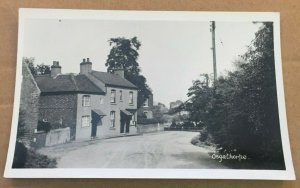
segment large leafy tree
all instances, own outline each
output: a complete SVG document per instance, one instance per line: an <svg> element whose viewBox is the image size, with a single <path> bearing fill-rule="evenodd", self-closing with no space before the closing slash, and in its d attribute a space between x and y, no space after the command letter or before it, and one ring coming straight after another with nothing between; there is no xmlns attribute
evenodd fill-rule
<svg viewBox="0 0 300 188"><path fill-rule="evenodd" d="M236 64L237 68L234 72L229 72L227 76L219 78L213 87L208 86L199 80L194 82L193 86L189 90L190 101L193 101L187 108L190 112L192 121L200 121L204 124L222 153L235 152L245 154L256 163L263 163L263 167L282 169L284 168L283 155L281 141L277 100L274 54L273 33L273 23L263 23L260 29L256 32L255 37L248 49L246 53L242 55L240 60Z"/></svg>
<svg viewBox="0 0 300 188"><path fill-rule="evenodd" d="M138 63L138 59L139 55L138 51L142 43L135 37L129 39L122 37L117 38L111 38L109 41L110 46L112 47L109 54L105 65L107 66L107 71L113 73L115 69L122 67L124 70L124 74L125 78L138 87L138 107L141 107L145 101L149 96L152 93L150 88L147 84L144 76L140 74L141 71Z"/></svg>
<svg viewBox="0 0 300 188"><path fill-rule="evenodd" d="M139 55L138 51L141 45L141 42L135 37L128 39L121 37L117 38L110 38L109 43L112 48L109 55L105 65L107 66L108 73L109 72L113 72L115 68L122 67L124 68L125 74L126 75L139 75L140 71L139 65L137 61Z"/></svg>

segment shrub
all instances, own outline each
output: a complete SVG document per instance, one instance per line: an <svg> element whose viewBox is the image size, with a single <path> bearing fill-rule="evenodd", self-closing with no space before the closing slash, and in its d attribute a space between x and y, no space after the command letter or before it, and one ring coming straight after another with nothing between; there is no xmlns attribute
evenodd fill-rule
<svg viewBox="0 0 300 188"><path fill-rule="evenodd" d="M19 142L16 143L14 158L12 168L55 168L57 163L56 160L57 159L51 159L49 158L45 155L38 154L35 150L26 148L23 143Z"/></svg>
<svg viewBox="0 0 300 188"><path fill-rule="evenodd" d="M14 156L12 168L24 168L27 158L27 149L24 145L23 143L17 141L16 143Z"/></svg>
<svg viewBox="0 0 300 188"><path fill-rule="evenodd" d="M49 122L39 121L38 122L37 130L39 131L43 131L47 133L51 130L51 124Z"/></svg>

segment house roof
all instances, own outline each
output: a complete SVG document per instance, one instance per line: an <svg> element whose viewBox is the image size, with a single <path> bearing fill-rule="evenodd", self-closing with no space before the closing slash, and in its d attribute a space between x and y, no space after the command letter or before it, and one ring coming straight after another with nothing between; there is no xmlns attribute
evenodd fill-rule
<svg viewBox="0 0 300 188"><path fill-rule="evenodd" d="M87 93L91 93L104 94L105 92L98 87L93 83L84 75L65 74L65 75L62 74L55 77L54 78L49 75L40 75L36 77L35 78L36 82L42 93L57 93L57 92L61 93L68 92Z"/></svg>
<svg viewBox="0 0 300 188"><path fill-rule="evenodd" d="M116 75L111 73L95 71L92 71L91 74L99 80L103 82L106 85L111 86L122 87L134 89L137 89L137 87L133 84L127 80L118 75Z"/></svg>

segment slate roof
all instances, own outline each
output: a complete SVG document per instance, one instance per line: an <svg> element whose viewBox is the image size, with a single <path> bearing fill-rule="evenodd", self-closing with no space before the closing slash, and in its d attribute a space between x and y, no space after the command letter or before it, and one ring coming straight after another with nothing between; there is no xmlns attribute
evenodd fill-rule
<svg viewBox="0 0 300 188"><path fill-rule="evenodd" d="M105 94L105 92L98 87L93 83L84 75L65 74L65 75L61 74L53 78L49 75L40 75L36 77L35 78L37 84L42 93L63 93L67 92L86 93L90 93Z"/></svg>
<svg viewBox="0 0 300 188"><path fill-rule="evenodd" d="M123 78L118 75L113 74L105 72L93 71L89 74L91 74L99 80L103 82L106 85L110 86L123 87L133 89L137 89L137 87L133 84L127 80Z"/></svg>

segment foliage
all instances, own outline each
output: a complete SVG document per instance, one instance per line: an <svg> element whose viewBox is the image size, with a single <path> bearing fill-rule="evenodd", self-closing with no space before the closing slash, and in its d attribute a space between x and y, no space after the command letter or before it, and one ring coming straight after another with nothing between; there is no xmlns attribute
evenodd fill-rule
<svg viewBox="0 0 300 188"><path fill-rule="evenodd" d="M193 85L189 90L188 94L191 102L186 105L186 109L190 112L190 120L199 123L203 123L206 127L208 132L213 138L221 153L234 152L245 154L254 161L263 163L265 166L273 162L278 165L269 167L272 168L285 169L284 165L280 131L276 87L274 59L273 32L273 27L272 23L264 23L256 34L252 44L248 47L248 51L242 56L239 62L236 62L237 70L232 72L229 72L227 76L218 78L213 87L200 80L193 81Z"/></svg>
<svg viewBox="0 0 300 188"><path fill-rule="evenodd" d="M18 140L22 137L23 137L26 131L25 122L25 112L24 110L20 108L19 113L18 125L17 132L17 140Z"/></svg>
<svg viewBox="0 0 300 188"><path fill-rule="evenodd" d="M40 121L39 119L37 127L38 132L39 131L43 131L47 133L51 130L52 127L50 123L48 122Z"/></svg>
<svg viewBox="0 0 300 188"><path fill-rule="evenodd" d="M138 51L141 45L140 41L138 41L137 37L134 37L130 39L122 38L124 37L120 37L118 38L111 38L109 41L110 46L112 46L112 48L108 57L106 64L108 72L114 72L115 67L116 68L123 67L125 72L126 73L132 75L138 75L140 71L138 61L137 63L138 55L139 57Z"/></svg>
<svg viewBox="0 0 300 188"><path fill-rule="evenodd" d="M27 57L23 57L23 62L27 63L28 66L33 76L49 74L51 73L51 70L49 65L39 64L35 65L34 62L36 60L32 57L28 58Z"/></svg>
<svg viewBox="0 0 300 188"><path fill-rule="evenodd" d="M56 160L57 159L52 159L48 157L45 155L40 154L35 151L36 150L29 149L27 152L27 160L24 166L24 168L56 168L57 163Z"/></svg>
<svg viewBox="0 0 300 188"><path fill-rule="evenodd" d="M142 125L151 124L164 123L164 120L163 119L153 118L149 119L145 118L142 118L138 119L138 124L144 124Z"/></svg>
<svg viewBox="0 0 300 188"><path fill-rule="evenodd" d="M24 168L27 158L27 149L21 142L17 141L16 143L14 156L13 161L12 169L13 168Z"/></svg>
<svg viewBox="0 0 300 188"><path fill-rule="evenodd" d="M151 93L152 94L151 90L146 83L146 78L140 74L141 71L137 60L138 60L139 55L138 51L142 43L136 37L130 38L132 39L127 39L123 37L117 38L111 38L108 42L112 48L108 56L105 66L107 66L107 71L113 73L115 69L123 68L124 72L125 78L138 87L138 99L137 104L140 108Z"/></svg>
<svg viewBox="0 0 300 188"><path fill-rule="evenodd" d="M12 168L55 168L57 163L55 159L51 159L44 155L38 154L35 150L26 148L23 143L17 141L16 144L15 150L13 163Z"/></svg>

